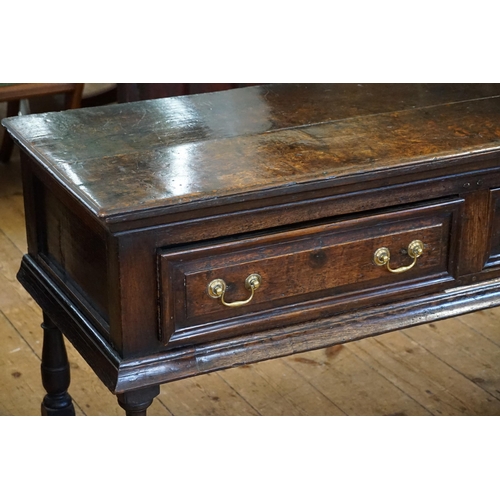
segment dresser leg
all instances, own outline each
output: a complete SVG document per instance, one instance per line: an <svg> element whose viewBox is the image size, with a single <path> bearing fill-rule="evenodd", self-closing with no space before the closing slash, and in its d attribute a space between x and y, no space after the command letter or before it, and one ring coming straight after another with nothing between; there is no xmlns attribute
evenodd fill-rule
<svg viewBox="0 0 500 500"><path fill-rule="evenodd" d="M127 416L146 416L148 407L151 405L154 399L160 392L159 386L154 386L146 388L127 392L117 395L119 405L125 410Z"/></svg>
<svg viewBox="0 0 500 500"><path fill-rule="evenodd" d="M71 397L67 391L70 384L70 370L64 340L61 332L52 322L48 316L44 313L44 320L42 327L44 331L41 369L42 383L47 393L41 405L41 411L43 416L74 416L75 412Z"/></svg>

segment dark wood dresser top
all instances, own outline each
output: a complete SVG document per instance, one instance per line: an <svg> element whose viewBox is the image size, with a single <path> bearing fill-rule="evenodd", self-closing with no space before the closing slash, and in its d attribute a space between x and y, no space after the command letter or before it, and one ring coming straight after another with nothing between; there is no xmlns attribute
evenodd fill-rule
<svg viewBox="0 0 500 500"><path fill-rule="evenodd" d="M277 195L286 188L287 193L313 191L320 182L321 187L362 182L387 173L387 169L433 169L449 161L469 155L486 155L500 144L500 84L358 84L275 84L214 93L6 119L3 123L14 137L75 196L97 217L108 222L117 218L146 219L153 209L163 214L232 203L243 196L247 200Z"/></svg>

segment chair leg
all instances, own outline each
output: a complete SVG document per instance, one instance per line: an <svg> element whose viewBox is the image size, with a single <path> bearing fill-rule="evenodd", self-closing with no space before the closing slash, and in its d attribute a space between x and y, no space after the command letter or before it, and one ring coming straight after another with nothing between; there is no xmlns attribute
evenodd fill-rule
<svg viewBox="0 0 500 500"><path fill-rule="evenodd" d="M76 84L74 90L71 92L66 94L65 99L65 109L76 109L81 107L81 103L84 86L84 84Z"/></svg>
<svg viewBox="0 0 500 500"><path fill-rule="evenodd" d="M0 162L7 163L10 159L13 150L14 142L10 135L4 130L2 143L0 147ZM9 101L7 104L7 117L15 116L19 113L20 105L20 101Z"/></svg>

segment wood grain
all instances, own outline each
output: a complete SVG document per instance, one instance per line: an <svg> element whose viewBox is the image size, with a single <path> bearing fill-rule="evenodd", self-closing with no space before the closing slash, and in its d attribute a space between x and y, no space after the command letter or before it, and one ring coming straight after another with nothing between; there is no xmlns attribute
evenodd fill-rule
<svg viewBox="0 0 500 500"><path fill-rule="evenodd" d="M325 314L326 298L338 313L359 306L360 296L374 294L378 303L389 300L392 291L400 296L404 287L410 286L413 280L422 280L433 286L439 277L444 288L452 278L449 273L454 273L453 256L450 247L456 240L452 223L458 216L461 200L455 200L422 207L398 211L335 223L228 243L197 248L189 247L184 251L162 252L160 256L162 335L163 342L189 338L192 343L259 329L258 313L274 309L273 317L266 315L263 323L266 328L284 326L290 322L290 314L296 316L300 309L300 321L314 319L314 314L307 311L314 301L323 300L321 316ZM244 286L245 278L253 273L258 273L262 282L250 304L243 309L226 307L207 294L208 284L215 279L223 279L227 286L225 301L245 300L249 293ZM411 259L406 255L408 243L419 238L424 242L424 253L412 271L401 276L391 273L386 268L373 264L374 250L383 247L391 248L391 268L411 264ZM248 315L244 323L226 327L224 320Z"/></svg>
<svg viewBox="0 0 500 500"><path fill-rule="evenodd" d="M311 182L329 181L333 186L348 178L350 182L363 182L363 176L387 175L388 170L418 162L421 169L433 169L433 162L463 155L486 153L500 142L499 116L500 112L499 86L420 86L420 93L410 86L374 85L360 88L340 86L271 86L230 90L224 93L180 97L99 108L75 110L64 114L43 114L24 118L22 124L16 117L4 122L10 131L39 161L53 163L55 175L100 218L134 212L136 217L144 211L156 207L166 211L173 206L204 201L206 206L220 203L220 199L244 193L249 200L264 189L268 192L282 188L302 190ZM290 102L301 103L298 107L290 106ZM109 184L110 176L118 181Z"/></svg>

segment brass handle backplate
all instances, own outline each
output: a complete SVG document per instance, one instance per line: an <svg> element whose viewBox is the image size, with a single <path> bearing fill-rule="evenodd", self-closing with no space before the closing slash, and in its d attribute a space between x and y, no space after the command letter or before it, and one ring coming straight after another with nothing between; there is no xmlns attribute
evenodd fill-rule
<svg viewBox="0 0 500 500"><path fill-rule="evenodd" d="M382 247L375 251L374 256L374 261L376 265L381 266L385 265L390 272L395 273L401 273L409 270L414 267L418 258L423 254L424 248L424 244L419 240L413 240L408 246L408 255L413 258L413 262L409 266L404 266L394 269L390 269L390 250L386 247Z"/></svg>
<svg viewBox="0 0 500 500"><path fill-rule="evenodd" d="M227 287L226 283L221 279L216 279L210 282L208 286L208 293L210 297L217 299L221 299L221 303L225 306L230 307L240 307L246 305L253 299L255 292L260 286L262 282L262 277L258 274L250 274L245 281L245 288L251 291L251 294L249 298L243 301L237 301L229 303L225 301L224 297Z"/></svg>

